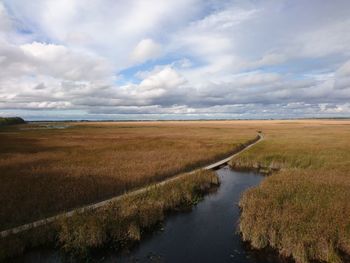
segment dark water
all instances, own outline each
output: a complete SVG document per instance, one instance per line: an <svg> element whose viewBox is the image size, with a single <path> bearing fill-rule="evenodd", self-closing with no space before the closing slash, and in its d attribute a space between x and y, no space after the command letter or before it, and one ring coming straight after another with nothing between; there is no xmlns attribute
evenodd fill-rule
<svg viewBox="0 0 350 263"><path fill-rule="evenodd" d="M240 172L232 171L227 167L216 170L221 180L221 185L218 191L205 197L191 212L185 213L179 213L166 219L163 228L142 240L141 244L134 248L129 254L117 255L111 251L101 254L91 261L96 262L212 262L229 262L252 263L275 262L284 262L278 256L272 253L268 253L251 250L242 242L240 237L237 233L237 225L240 211L237 204L243 191L250 187L258 184L264 178L254 173ZM64 262L59 252L45 250L29 252L17 262Z"/></svg>

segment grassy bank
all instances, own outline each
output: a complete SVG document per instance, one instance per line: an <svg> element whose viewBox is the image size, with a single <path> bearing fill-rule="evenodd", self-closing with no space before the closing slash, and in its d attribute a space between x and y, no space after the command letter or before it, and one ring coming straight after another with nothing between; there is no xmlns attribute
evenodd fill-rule
<svg viewBox="0 0 350 263"><path fill-rule="evenodd" d="M350 131L350 121L299 121L297 122L273 122L261 127L265 135L265 140L246 152L240 155L231 162L231 166L242 169L251 168L274 173L263 181L261 185L247 191L242 197L240 204L242 211L240 229L244 240L249 241L256 248L271 246L279 250L281 254L292 257L298 262L308 262L315 260L330 262L342 262L341 254L350 254Z"/></svg>
<svg viewBox="0 0 350 263"><path fill-rule="evenodd" d="M134 122L130 123L69 123L49 124L41 123L35 124L31 123L24 126L7 126L0 129L0 229L5 229L45 217L77 207L102 200L171 176L178 173L190 170L224 157L241 144L256 136L256 132L253 128L243 129L233 123L217 122Z"/></svg>
<svg viewBox="0 0 350 263"><path fill-rule="evenodd" d="M179 178L163 185L150 187L144 192L132 196L128 196L107 206L97 210L75 215L69 218L63 218L56 223L48 227L37 229L22 233L18 236L11 236L0 241L0 246L5 249L0 250L0 260L12 255L19 253L27 247L36 246L41 244L54 243L68 253L81 257L86 257L91 250L97 249L108 245L118 250L126 248L132 245L140 240L144 232L149 230L164 219L167 213L174 211L190 208L200 200L204 194L219 185L219 180L216 174L210 171L200 171Z"/></svg>

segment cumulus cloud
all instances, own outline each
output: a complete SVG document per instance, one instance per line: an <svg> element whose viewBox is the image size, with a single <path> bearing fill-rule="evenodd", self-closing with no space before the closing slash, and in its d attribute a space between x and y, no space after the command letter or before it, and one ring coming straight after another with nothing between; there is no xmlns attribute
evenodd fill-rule
<svg viewBox="0 0 350 263"><path fill-rule="evenodd" d="M77 52L61 45L49 44L34 42L33 43L21 45L19 47L24 53L24 55L36 65L36 69L38 73L45 74L55 77L67 80L85 81L88 80L95 81L102 80L110 76L112 71L111 66L105 59L85 52Z"/></svg>
<svg viewBox="0 0 350 263"><path fill-rule="evenodd" d="M161 55L161 46L157 43L155 42L151 39L144 39L140 41L132 52L131 57L132 61L137 63L141 63L146 61L150 59L154 59Z"/></svg>
<svg viewBox="0 0 350 263"><path fill-rule="evenodd" d="M348 116L350 112L350 48L349 17L350 3L345 0L327 2L311 1L229 1L217 2L194 0L145 1L141 0L123 1L37 0L29 2L21 0L3 0L0 5L0 114L22 114L30 118L55 118L55 112L60 112L60 118L149 118L228 118Z"/></svg>
<svg viewBox="0 0 350 263"><path fill-rule="evenodd" d="M117 70L130 66L129 57L133 50L142 39L152 38L153 35L162 34L164 29L173 30L186 23L198 12L197 8L198 0L178 0L160 1L152 0L146 1L140 0L126 1L120 0L112 1L108 0L98 1L64 0L60 1L50 0L37 0L33 1L29 4L22 0L4 0L7 6L16 16L20 21L25 21L30 27L29 29L36 32L44 38L48 38L59 43L64 43L68 46L87 49L107 57L113 61Z"/></svg>

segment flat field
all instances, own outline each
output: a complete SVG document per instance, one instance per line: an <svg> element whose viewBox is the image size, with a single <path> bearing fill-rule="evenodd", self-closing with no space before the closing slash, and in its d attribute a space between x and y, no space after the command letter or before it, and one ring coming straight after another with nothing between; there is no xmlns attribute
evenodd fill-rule
<svg viewBox="0 0 350 263"><path fill-rule="evenodd" d="M244 239L252 242L253 247L260 248L270 245L279 250L282 254L293 257L298 262L308 262L314 259L327 262L349 262L343 258L344 254L350 255L350 121L342 120L306 120L304 121L277 121L263 124L262 129L265 135L265 140L231 161L231 165L237 168L249 168L253 167L265 170L271 168L280 170L267 177L259 186L248 191L242 196L240 204L242 208L240 227Z"/></svg>
<svg viewBox="0 0 350 263"><path fill-rule="evenodd" d="M240 204L242 208L240 228L244 239L251 242L254 247L261 248L269 245L279 250L282 254L293 257L299 262L308 262L314 259L327 262L341 262L345 254L350 255L350 120L294 120L292 121L210 121L188 122L142 122L120 123L75 123L57 124L57 128L68 125L67 129L40 128L43 124L31 124L0 128L0 180L0 199L2 205L0 209L0 225L4 228L112 196L132 188L143 186L223 157L239 144L255 137L256 131L261 130L264 135L264 140L235 158L230 164L237 168L257 168L265 171L272 168L277 171L263 180L262 184L249 190L242 196Z"/></svg>
<svg viewBox="0 0 350 263"><path fill-rule="evenodd" d="M223 157L230 153L237 145L257 136L255 126L243 128L234 122L214 122L146 122L114 123L35 123L23 125L0 127L0 229L4 229L58 213L73 208L105 199L131 189L143 186L181 172L187 171Z"/></svg>

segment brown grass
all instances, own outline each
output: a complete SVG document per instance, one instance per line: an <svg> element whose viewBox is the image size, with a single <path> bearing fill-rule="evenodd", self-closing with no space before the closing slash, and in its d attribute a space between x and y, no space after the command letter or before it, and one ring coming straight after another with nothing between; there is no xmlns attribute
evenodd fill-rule
<svg viewBox="0 0 350 263"><path fill-rule="evenodd" d="M144 232L149 230L164 219L165 215L169 212L185 209L189 209L201 199L204 194L216 188L219 184L218 176L212 171L199 171L194 173L179 177L165 184L155 186L151 186L144 191L131 196L127 195L111 204L93 211L85 212L81 214L76 214L72 217L68 218L64 218L54 223L15 235L9 236L4 239L0 239L0 261L19 254L26 249L40 245L56 245L61 248L70 255L77 256L78 260L86 259L92 249L97 249L108 245L113 247L117 250L128 248L140 240Z"/></svg>
<svg viewBox="0 0 350 263"><path fill-rule="evenodd" d="M328 262L342 262L341 253L350 254L350 129L350 121L298 121L296 122L275 122L266 124L261 127L265 134L265 140L233 160L230 164L237 168L244 168L253 167L260 170L280 170L266 178L260 186L251 189L244 194L240 203L242 210L240 228L244 240L250 241L254 247L259 248L270 246L276 248L284 255L291 256L298 262L308 262L312 260L318 260Z"/></svg>
<svg viewBox="0 0 350 263"><path fill-rule="evenodd" d="M219 184L219 180L216 174L211 171L200 171L182 178L157 187L150 187L147 191L132 197L127 197L108 206L93 212L79 215L61 220L58 225L59 241L64 250L76 254L80 256L85 254L91 249L102 247L107 243L111 244L117 249L127 247L141 239L143 232L152 227L164 219L167 212L191 208L195 204L199 201L203 194Z"/></svg>
<svg viewBox="0 0 350 263"><path fill-rule="evenodd" d="M108 197L132 188L144 185L192 168L220 157L234 148L238 144L254 137L257 130L262 130L266 139L236 158L231 164L237 168L252 168L268 171L279 170L264 180L261 185L246 192L241 200L242 213L240 227L244 239L250 241L254 247L261 248L269 245L277 249L284 255L290 255L300 262L308 262L314 259L329 262L340 262L342 253L350 253L350 121L342 120L304 120L302 121L238 121L202 122L103 123L75 124L70 128L63 130L46 129L42 130L19 130L13 127L1 128L0 133L1 156L0 161L1 180L0 199L5 206L1 209L1 227L7 226ZM88 215L82 219L80 232L75 232L69 227L70 221L66 232L62 227L61 242L68 250L72 248L80 251L98 246L102 242L111 240L108 224L95 222L97 217ZM134 225L127 229L131 239L139 239L138 227ZM92 226L99 231L84 231ZM63 234L72 231L72 236ZM91 226L86 220L92 220Z"/></svg>
<svg viewBox="0 0 350 263"><path fill-rule="evenodd" d="M124 192L130 189L136 188L194 168L225 156L240 144L255 137L256 131L253 127L242 130L240 126L234 123L218 122L139 122L135 123L86 123L30 124L13 127L1 127L0 132L0 229L4 229L44 217L76 207L105 199ZM56 127L68 126L68 129L52 129L52 125Z"/></svg>

